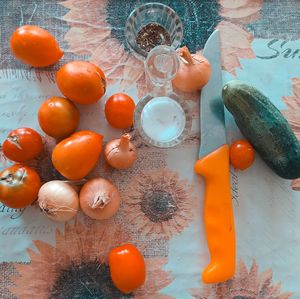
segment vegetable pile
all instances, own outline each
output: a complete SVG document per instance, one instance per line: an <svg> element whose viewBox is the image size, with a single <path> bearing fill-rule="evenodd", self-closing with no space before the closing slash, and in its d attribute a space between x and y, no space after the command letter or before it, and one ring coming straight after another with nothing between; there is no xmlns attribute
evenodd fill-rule
<svg viewBox="0 0 300 299"><path fill-rule="evenodd" d="M106 76L99 66L87 61L71 61L62 66L56 74L56 83L63 96L55 95L42 102L37 112L38 122L42 131L57 141L51 155L53 166L66 179L50 181L43 184L37 172L26 164L37 157L43 152L43 140L41 135L31 128L24 127L15 129L8 134L1 147L4 155L10 160L17 163L0 172L0 201L8 207L19 209L37 202L40 209L52 221L66 222L75 217L80 210L88 217L101 221L112 217L118 212L122 198L116 186L110 181L104 178L98 177L87 180L86 177L98 163L101 156L104 136L99 132L88 130L77 131L80 121L80 112L77 105L94 105L105 95L107 84ZM230 162L235 169L244 170L251 166L255 158L255 149L275 172L285 178L295 178L300 176L300 146L284 118L266 97L254 88L242 82L233 81L225 85L223 92L223 99L226 106L233 115L243 134L251 143L246 140L237 140L230 146ZM64 54L53 36L48 31L36 26L26 25L19 28L12 34L10 42L11 51L18 60L32 67L45 67L56 63ZM109 264L111 280L118 289L125 294L129 294L145 283L146 275L145 261L139 250L133 244L126 244L112 249L109 254ZM186 46L177 51L180 59L179 69L172 83L177 90L190 93L200 91L210 79L211 69L209 61L199 53L191 54ZM106 120L111 127L119 130L129 128L133 125L135 102L130 96L124 93L115 93L107 99L104 110ZM108 141L103 150L104 158L108 166L121 171L133 167L137 157L137 152L129 134L120 134L120 138Z"/></svg>
<svg viewBox="0 0 300 299"><path fill-rule="evenodd" d="M121 202L121 196L116 186L107 179L99 177L87 180L85 178L98 163L102 152L103 137L101 133L88 130L77 131L80 120L80 112L77 105L90 105L99 101L105 95L107 82L104 72L97 66L87 61L71 61L61 67L56 74L56 83L64 97L54 95L42 103L37 112L37 117L41 130L47 135L56 139L56 144L51 155L53 166L66 179L49 181L43 184L37 171L26 164L41 155L44 146L42 136L36 131L31 128L23 127L11 131L1 145L1 149L6 158L17 163L0 172L0 201L8 207L18 209L37 203L42 213L52 220L62 222L68 221L75 217L79 210L92 219L99 220L108 219L117 213ZM26 25L17 29L12 35L10 43L12 53L20 61L32 67L45 67L56 63L64 54L53 36L48 31L36 26ZM113 283L124 293L132 292L144 283L146 273L144 259L138 249L131 243L112 249L110 256L110 269ZM105 104L105 117L111 126L118 129L125 129L132 126L135 103L131 97L123 93L116 93L109 98ZM118 139L112 140L106 144L104 152L107 165L117 169L125 169L132 167L137 157L136 147L130 142L130 134L125 134Z"/></svg>
<svg viewBox="0 0 300 299"><path fill-rule="evenodd" d="M24 164L16 164L2 171L0 182L0 201L12 208L23 208L33 203L37 198L41 210L50 218L57 221L67 221L75 216L80 207L85 214L95 219L107 219L116 213L120 204L120 195L116 187L110 182L100 177L85 183L79 195L75 187L79 181L85 178L97 164L102 153L103 135L89 130L76 131L80 121L80 111L76 105L89 105L97 102L105 95L107 82L104 72L97 66L87 61L71 61L61 67L56 74L56 82L59 89L65 97L56 95L44 101L40 106L37 113L38 122L42 131L49 136L55 138L57 143L52 152L52 163L55 168L67 181L49 181L41 187L41 181L38 173L26 164L33 159L37 158L43 151L43 140L41 135L33 129L24 127L16 129L10 132L2 144L1 149L8 160ZM12 34L10 44L12 53L20 61L33 67L42 67L49 66L57 62L64 55L54 37L48 31L37 26L26 25L20 27ZM109 98L105 104L105 116L110 125L119 129L130 128L133 124L133 116L135 104L132 98L123 93L116 93ZM126 134L119 139L108 142L105 148L105 159L108 165L117 169L124 169L132 166L137 157L136 149L130 141L130 135Z"/></svg>

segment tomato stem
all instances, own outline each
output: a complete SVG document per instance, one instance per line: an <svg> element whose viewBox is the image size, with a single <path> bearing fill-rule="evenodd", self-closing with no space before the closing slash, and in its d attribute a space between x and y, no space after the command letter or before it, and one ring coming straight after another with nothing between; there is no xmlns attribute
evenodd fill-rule
<svg viewBox="0 0 300 299"><path fill-rule="evenodd" d="M12 182L13 180L13 175L12 174L8 174L8 175L0 179L2 181Z"/></svg>
<svg viewBox="0 0 300 299"><path fill-rule="evenodd" d="M7 139L8 140L14 144L14 145L21 150L22 148L19 142L19 136L17 135L10 135L12 136L8 136Z"/></svg>

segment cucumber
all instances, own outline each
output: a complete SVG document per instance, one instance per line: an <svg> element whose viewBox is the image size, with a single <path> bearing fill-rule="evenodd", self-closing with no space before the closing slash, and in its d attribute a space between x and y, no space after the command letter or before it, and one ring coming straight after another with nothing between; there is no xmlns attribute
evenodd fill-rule
<svg viewBox="0 0 300 299"><path fill-rule="evenodd" d="M281 113L272 103L269 99L258 90L244 82L237 80L229 81L223 88L222 93L223 100L226 107L232 114L238 127L242 133L254 147L257 152L270 168L279 176L286 179L295 179L300 177L300 146L296 137L287 121Z"/></svg>

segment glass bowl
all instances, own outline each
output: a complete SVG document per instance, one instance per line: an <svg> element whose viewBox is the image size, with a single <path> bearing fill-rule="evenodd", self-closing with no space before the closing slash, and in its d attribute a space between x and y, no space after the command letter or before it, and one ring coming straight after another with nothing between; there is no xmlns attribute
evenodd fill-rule
<svg viewBox="0 0 300 299"><path fill-rule="evenodd" d="M154 96L150 94L147 95L139 101L135 109L134 116L134 126L138 131L140 135L147 144L157 147L164 148L168 148L173 147L181 143L187 136L190 133L192 124L192 118L186 103L178 97L175 93L172 93L164 96Z"/></svg>
<svg viewBox="0 0 300 299"><path fill-rule="evenodd" d="M183 26L181 21L179 17L174 10L167 6L163 4L159 3L148 3L138 7L132 11L127 20L125 26L125 35L127 43L129 47L137 57L143 60L146 58L149 51L146 51L138 46L136 39L140 30L145 26L152 23L162 26L170 35L170 42L169 46L173 47L175 49L179 47L183 39ZM162 36L161 42L156 45L165 44Z"/></svg>

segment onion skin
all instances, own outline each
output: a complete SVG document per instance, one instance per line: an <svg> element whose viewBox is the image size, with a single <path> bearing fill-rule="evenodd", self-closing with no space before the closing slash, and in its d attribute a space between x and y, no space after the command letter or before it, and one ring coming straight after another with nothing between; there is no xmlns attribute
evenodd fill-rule
<svg viewBox="0 0 300 299"><path fill-rule="evenodd" d="M85 183L81 189L79 197L80 202L80 206L83 212L88 216L93 219L98 220L102 220L107 219L111 217L118 211L120 204L121 200L120 195L118 190L112 183L107 180L103 178L94 178Z"/></svg>
<svg viewBox="0 0 300 299"><path fill-rule="evenodd" d="M129 168L133 165L137 158L137 152L135 146L130 142L130 138L131 138L129 134L123 134L120 139L115 139L107 143L104 150L104 156L107 163L112 167L118 169L125 169Z"/></svg>
<svg viewBox="0 0 300 299"><path fill-rule="evenodd" d="M180 58L180 64L179 69L175 77L172 82L174 87L181 91L186 92L195 92L200 90L206 85L210 78L211 73L211 69L210 64L206 58L202 55L198 53L196 54L191 54L187 47L181 47L178 51Z"/></svg>
<svg viewBox="0 0 300 299"><path fill-rule="evenodd" d="M56 180L45 183L40 189L38 195L38 202L41 210L52 220L61 222L65 222L75 217L79 209L79 198L75 188L70 184L63 181Z"/></svg>

